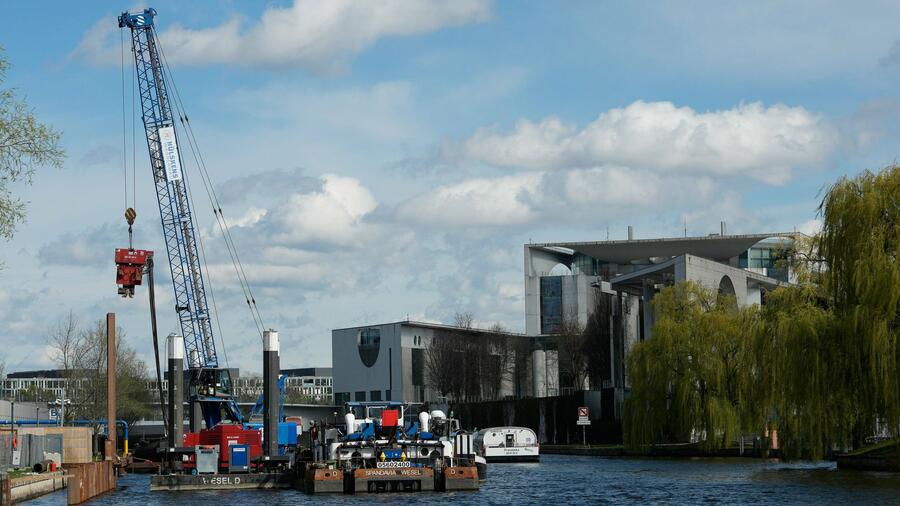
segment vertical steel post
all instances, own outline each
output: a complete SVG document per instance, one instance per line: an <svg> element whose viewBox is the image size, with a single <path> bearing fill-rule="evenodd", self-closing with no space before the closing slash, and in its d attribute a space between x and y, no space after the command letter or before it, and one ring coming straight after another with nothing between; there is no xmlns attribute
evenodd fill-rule
<svg viewBox="0 0 900 506"><path fill-rule="evenodd" d="M115 334L116 330L115 313L107 313L106 320L107 327L106 331L107 337L107 425L108 439L112 442L113 456L107 456L107 458L114 458L116 451L116 380L115 376L116 370L116 349Z"/></svg>
<svg viewBox="0 0 900 506"><path fill-rule="evenodd" d="M170 426L168 432L168 444L169 448L183 446L183 403L184 399L183 386L183 374L184 342L182 336L172 333L167 337L168 359L168 417Z"/></svg>
<svg viewBox="0 0 900 506"><path fill-rule="evenodd" d="M188 358L191 377L192 391L189 396L189 413L190 431L195 433L200 431L202 427L201 423L203 419L202 413L201 404L197 399L199 396L196 391L198 379L193 376L200 372L200 355L198 350L192 349Z"/></svg>
<svg viewBox="0 0 900 506"><path fill-rule="evenodd" d="M264 362L263 366L264 386L264 454L270 456L278 456L278 449L279 404L278 379L280 367L279 353L280 349L279 340L277 331L270 329L264 332Z"/></svg>

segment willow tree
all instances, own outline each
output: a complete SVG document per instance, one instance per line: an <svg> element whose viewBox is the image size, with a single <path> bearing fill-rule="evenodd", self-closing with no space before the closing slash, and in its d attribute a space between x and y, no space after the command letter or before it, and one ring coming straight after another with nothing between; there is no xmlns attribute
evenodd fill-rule
<svg viewBox="0 0 900 506"><path fill-rule="evenodd" d="M847 364L841 347L834 344L838 338L833 313L827 306L817 285L804 284L775 290L766 296L766 304L761 307L747 346L747 368L741 373L744 425L760 432L765 428L777 430L781 454L788 459L803 458L817 460L840 438L841 428L847 425L846 411L842 408L848 401L843 375L839 373Z"/></svg>
<svg viewBox="0 0 900 506"><path fill-rule="evenodd" d="M854 178L842 178L828 189L818 210L824 224L819 235L804 243L804 255L795 255L801 262L799 272L804 275L798 285L777 290L768 296L753 336L753 363L744 379L744 391L757 409L750 414L755 421L777 428L784 457L819 459L836 447L860 447L866 437L886 428L895 435L900 434L900 348L898 342L900 295L900 264L896 263L900 246L900 168L893 166L876 173L866 171Z"/></svg>
<svg viewBox="0 0 900 506"><path fill-rule="evenodd" d="M694 282L682 282L662 290L653 300L656 319L651 338L635 345L628 358L631 393L625 404L624 419L625 443L638 450L652 444L699 439L703 449L711 450L729 445L744 429L743 424L740 373L746 369L747 356L745 343L756 316L755 308L738 309L733 298L723 297Z"/></svg>
<svg viewBox="0 0 900 506"><path fill-rule="evenodd" d="M823 285L838 322L833 344L841 355L833 373L840 375L845 393L841 407L845 412L846 420L839 435L850 440L858 447L865 436L874 433L879 425L887 428L895 435L900 434L900 350L897 343L900 330L900 215L900 167L894 165L876 173L866 171L854 178L842 178L828 190L820 207L823 226L818 243L819 253L827 267Z"/></svg>

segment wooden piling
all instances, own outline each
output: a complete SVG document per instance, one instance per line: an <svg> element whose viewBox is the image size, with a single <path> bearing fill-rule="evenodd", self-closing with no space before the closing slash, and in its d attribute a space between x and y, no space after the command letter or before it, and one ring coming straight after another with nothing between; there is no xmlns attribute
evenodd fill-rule
<svg viewBox="0 0 900 506"><path fill-rule="evenodd" d="M107 313L106 319L107 349L107 421L108 439L112 442L113 454L107 454L107 459L111 458L115 460L116 444L116 379L115 375L116 371L116 333L115 313Z"/></svg>

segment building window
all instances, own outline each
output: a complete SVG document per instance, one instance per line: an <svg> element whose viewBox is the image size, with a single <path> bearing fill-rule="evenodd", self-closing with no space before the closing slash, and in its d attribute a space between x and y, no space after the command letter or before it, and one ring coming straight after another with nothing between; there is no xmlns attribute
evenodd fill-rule
<svg viewBox="0 0 900 506"><path fill-rule="evenodd" d="M342 392L338 393L334 393L334 400L335 404L340 405L345 404L343 403L349 402L350 398L350 394L346 392Z"/></svg>
<svg viewBox="0 0 900 506"><path fill-rule="evenodd" d="M366 392L364 391L358 391L356 392L355 393L355 398L354 400L358 402L362 402L366 401Z"/></svg>
<svg viewBox="0 0 900 506"><path fill-rule="evenodd" d="M389 401L393 400L391 398L391 391L389 390L385 390L385 400Z"/></svg>
<svg viewBox="0 0 900 506"><path fill-rule="evenodd" d="M380 346L380 328L367 328L358 330L358 349L361 360L366 367L372 367L375 363L378 357Z"/></svg>
<svg viewBox="0 0 900 506"><path fill-rule="evenodd" d="M370 391L370 401L381 401L381 391L379 390L372 390L374 391Z"/></svg>
<svg viewBox="0 0 900 506"><path fill-rule="evenodd" d="M562 277L558 276L546 276L540 278L541 334L553 334L558 332L562 321Z"/></svg>
<svg viewBox="0 0 900 506"><path fill-rule="evenodd" d="M424 383L424 350L421 348L415 348L411 350L411 362L412 384L415 386L422 386Z"/></svg>

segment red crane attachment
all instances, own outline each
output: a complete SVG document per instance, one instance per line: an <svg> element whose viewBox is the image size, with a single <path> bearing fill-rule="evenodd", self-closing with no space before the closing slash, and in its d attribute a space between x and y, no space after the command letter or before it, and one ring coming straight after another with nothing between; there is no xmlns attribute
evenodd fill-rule
<svg viewBox="0 0 900 506"><path fill-rule="evenodd" d="M141 285L144 272L148 259L153 256L153 252L149 250L138 250L127 248L118 248L115 250L116 276L116 284L120 285L118 289L118 295L129 298L133 297L136 285Z"/></svg>
<svg viewBox="0 0 900 506"><path fill-rule="evenodd" d="M149 250L134 250L132 242L132 226L136 217L135 209L129 208L125 212L125 217L129 226L128 230L129 234L129 248L117 248L115 251L115 262L117 267L116 274L116 284L119 285L118 292L119 296L131 298L134 294L134 287L142 284L143 274L149 259L153 257L153 252Z"/></svg>

